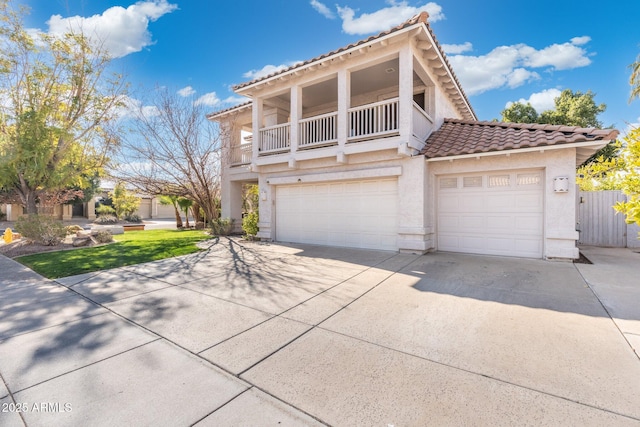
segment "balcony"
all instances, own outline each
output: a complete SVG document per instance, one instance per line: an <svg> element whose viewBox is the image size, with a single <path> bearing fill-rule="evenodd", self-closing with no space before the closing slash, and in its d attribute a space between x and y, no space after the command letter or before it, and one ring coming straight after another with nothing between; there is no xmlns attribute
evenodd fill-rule
<svg viewBox="0 0 640 427"><path fill-rule="evenodd" d="M376 139L400 135L399 118L399 98L395 98L368 104L348 109L346 122L348 128L345 143L350 144L355 144ZM318 148L338 145L338 111L300 119L297 124L297 143L296 150L300 152ZM258 147L259 157L291 152L292 135L290 122L274 125L259 129ZM413 137L423 141L427 138L433 128L433 120L415 101L412 106L412 117L411 132ZM230 159L231 166L240 166L250 164L252 160L252 143L245 143L231 148Z"/></svg>
<svg viewBox="0 0 640 427"><path fill-rule="evenodd" d="M252 143L245 143L231 148L231 157L230 162L231 166L238 166L250 164L252 159Z"/></svg>

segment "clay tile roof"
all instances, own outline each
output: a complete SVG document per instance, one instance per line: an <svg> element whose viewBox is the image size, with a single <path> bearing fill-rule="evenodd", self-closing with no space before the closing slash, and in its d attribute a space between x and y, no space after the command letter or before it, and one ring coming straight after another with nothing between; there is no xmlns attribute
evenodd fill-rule
<svg viewBox="0 0 640 427"><path fill-rule="evenodd" d="M435 158L527 148L533 148L582 142L607 142L616 138L619 132L614 129L583 128L570 126L495 122L478 121L451 119L445 119L443 125L427 139L425 148L420 152L428 158Z"/></svg>
<svg viewBox="0 0 640 427"><path fill-rule="evenodd" d="M252 101L249 101L224 109L213 112L206 115L207 119L212 119L216 117L222 116L228 113L235 112L239 112L245 108L246 107L251 107L252 105Z"/></svg>

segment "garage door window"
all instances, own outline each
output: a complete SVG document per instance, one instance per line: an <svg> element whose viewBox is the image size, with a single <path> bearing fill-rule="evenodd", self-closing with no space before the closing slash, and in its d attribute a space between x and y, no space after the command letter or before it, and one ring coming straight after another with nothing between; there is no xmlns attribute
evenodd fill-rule
<svg viewBox="0 0 640 427"><path fill-rule="evenodd" d="M482 176L475 176L471 177L464 177L463 182L463 187L468 188L475 188L482 187Z"/></svg>
<svg viewBox="0 0 640 427"><path fill-rule="evenodd" d="M509 187L510 185L510 176L508 175L492 175L494 176L489 176L489 187Z"/></svg>
<svg viewBox="0 0 640 427"><path fill-rule="evenodd" d="M441 178L440 181L440 189L453 189L457 188L457 178Z"/></svg>
<svg viewBox="0 0 640 427"><path fill-rule="evenodd" d="M521 186L526 185L538 185L540 182L540 174L538 173L532 173L528 174L518 174L517 179L517 185Z"/></svg>

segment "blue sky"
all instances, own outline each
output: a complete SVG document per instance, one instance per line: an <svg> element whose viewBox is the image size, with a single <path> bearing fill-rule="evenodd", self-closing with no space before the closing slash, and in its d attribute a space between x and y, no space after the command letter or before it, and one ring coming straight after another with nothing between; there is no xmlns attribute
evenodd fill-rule
<svg viewBox="0 0 640 427"><path fill-rule="evenodd" d="M438 41L442 44L480 120L498 118L509 101L528 100L540 111L553 106L553 97L566 88L584 92L591 90L596 93L596 102L607 104L607 111L600 116L602 123L623 130L640 122L640 99L629 105L629 66L640 53L640 5L637 0L604 2L563 0L528 2L493 0L478 1L442 0L432 2L408 0L341 0L337 3L326 0L199 0L146 0L137 2L124 0L30 0L21 2L32 8L26 26L54 33L61 31L71 22L82 22L83 27L99 34L115 58L113 66L124 72L131 84L131 97L144 102L144 95L156 86L165 86L193 99L213 111L231 106L242 100L230 90L232 86L278 68L311 58L385 30L406 20L421 10L429 11L431 25Z"/></svg>

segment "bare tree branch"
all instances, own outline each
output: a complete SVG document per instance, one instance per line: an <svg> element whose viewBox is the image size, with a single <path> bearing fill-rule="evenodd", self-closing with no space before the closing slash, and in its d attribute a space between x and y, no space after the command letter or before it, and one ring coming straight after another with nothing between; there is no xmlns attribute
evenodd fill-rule
<svg viewBox="0 0 640 427"><path fill-rule="evenodd" d="M219 218L221 134L218 127L206 119L202 106L195 104L191 99L183 98L164 89L157 89L155 98L151 104L152 108L141 104L136 107L131 120L132 132L123 138L120 152L118 158L120 164L114 165L112 175L119 180L125 181L139 190L152 195L168 195L185 197L193 201L203 209L206 221Z"/></svg>

